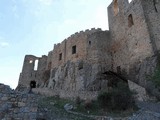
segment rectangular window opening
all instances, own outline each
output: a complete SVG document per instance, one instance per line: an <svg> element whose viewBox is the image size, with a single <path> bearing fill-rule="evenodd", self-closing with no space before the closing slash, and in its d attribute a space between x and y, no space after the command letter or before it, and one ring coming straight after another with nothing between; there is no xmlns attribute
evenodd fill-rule
<svg viewBox="0 0 160 120"><path fill-rule="evenodd" d="M34 67L35 72L38 68L38 64L39 60L35 60Z"/></svg>
<svg viewBox="0 0 160 120"><path fill-rule="evenodd" d="M62 60L62 53L60 53L59 56L59 60Z"/></svg>
<svg viewBox="0 0 160 120"><path fill-rule="evenodd" d="M128 17L128 27L132 27L130 26L134 25L132 14L131 13Z"/></svg>
<svg viewBox="0 0 160 120"><path fill-rule="evenodd" d="M76 45L74 46L72 46L72 54L75 54L76 52Z"/></svg>

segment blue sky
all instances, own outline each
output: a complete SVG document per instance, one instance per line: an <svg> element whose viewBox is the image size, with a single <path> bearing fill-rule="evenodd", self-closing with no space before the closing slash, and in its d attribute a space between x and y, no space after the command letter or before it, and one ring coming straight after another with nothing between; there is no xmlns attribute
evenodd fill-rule
<svg viewBox="0 0 160 120"><path fill-rule="evenodd" d="M3 83L9 85L13 88L17 87L19 75L22 69L23 62L25 54L30 54L40 56L44 54L47 55L49 51L53 49L53 45L56 43L62 42L63 40L76 32L87 29L93 28L93 27L97 28L101 28L104 30L108 29L107 7L111 2L113 0L0 0L0 83Z"/></svg>

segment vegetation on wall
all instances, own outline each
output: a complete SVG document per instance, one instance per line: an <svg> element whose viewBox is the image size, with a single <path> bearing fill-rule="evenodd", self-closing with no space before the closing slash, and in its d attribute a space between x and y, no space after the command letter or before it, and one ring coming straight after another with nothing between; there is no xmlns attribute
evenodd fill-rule
<svg viewBox="0 0 160 120"><path fill-rule="evenodd" d="M158 55L158 60L157 65L154 72L151 76L147 76L147 79L153 82L156 88L160 89L160 55Z"/></svg>

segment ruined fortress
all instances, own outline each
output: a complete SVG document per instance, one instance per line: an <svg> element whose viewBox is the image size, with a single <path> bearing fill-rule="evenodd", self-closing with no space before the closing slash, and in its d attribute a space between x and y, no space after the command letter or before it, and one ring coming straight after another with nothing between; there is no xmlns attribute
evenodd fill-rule
<svg viewBox="0 0 160 120"><path fill-rule="evenodd" d="M39 92L50 91L46 94L56 94L67 97L79 96L84 98L85 97L93 97L97 95L97 91L108 88L108 78L106 77L107 73L111 73L117 76L122 77L135 83L147 89L148 83L147 85L146 76L153 73L157 65L157 57L159 53L160 47L160 0L132 0L129 4L128 0L114 0L108 7L109 30L103 31L100 29L93 29L78 32L72 35L66 39L61 43L55 44L53 49L49 52L48 56L44 55L42 57L38 57L31 55L26 55L24 61L22 72L20 74L19 81L17 89L26 88L32 87ZM35 66L38 62L38 66L36 69Z"/></svg>

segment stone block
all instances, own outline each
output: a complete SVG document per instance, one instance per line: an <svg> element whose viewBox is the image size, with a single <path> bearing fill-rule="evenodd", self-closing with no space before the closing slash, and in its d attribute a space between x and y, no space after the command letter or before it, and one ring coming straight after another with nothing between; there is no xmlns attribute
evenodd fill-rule
<svg viewBox="0 0 160 120"><path fill-rule="evenodd" d="M8 99L8 97L5 97L5 96L0 99L3 101L7 101Z"/></svg>
<svg viewBox="0 0 160 120"><path fill-rule="evenodd" d="M37 112L38 108L36 107L34 107L30 109L30 112Z"/></svg>
<svg viewBox="0 0 160 120"><path fill-rule="evenodd" d="M18 102L18 107L23 107L27 104L23 102Z"/></svg>

